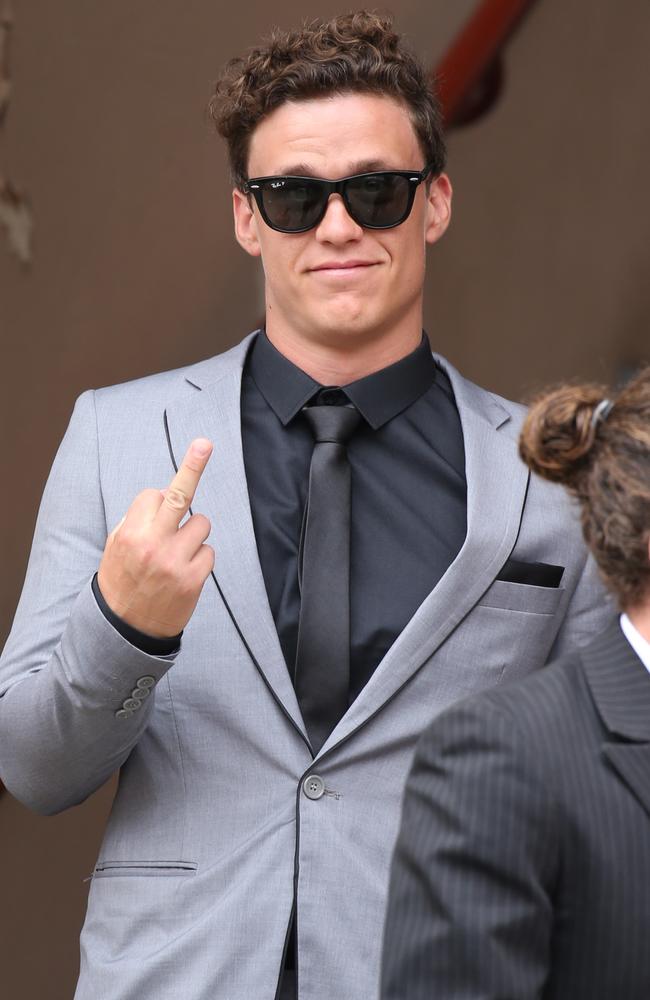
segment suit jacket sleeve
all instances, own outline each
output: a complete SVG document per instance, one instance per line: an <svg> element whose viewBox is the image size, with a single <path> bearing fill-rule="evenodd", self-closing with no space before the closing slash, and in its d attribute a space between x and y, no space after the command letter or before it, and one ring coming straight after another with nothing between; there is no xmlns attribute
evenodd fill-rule
<svg viewBox="0 0 650 1000"><path fill-rule="evenodd" d="M25 583L11 632L0 662L0 778L20 801L42 813L52 813L79 802L102 784L124 761L145 728L154 698L154 691L129 718L115 716L144 674L160 681L174 657L153 657L134 647L115 630L100 611L90 585L101 558L107 534L99 471L98 437L93 392L80 396L49 476L39 512Z"/></svg>
<svg viewBox="0 0 650 1000"><path fill-rule="evenodd" d="M517 733L512 720L505 717L484 697L455 707L438 718L421 738L406 789L401 829L393 862L384 944L382 1000L501 1000L505 997L529 1000L540 996L547 973L552 914L550 894L557 862L556 808L538 774L525 741Z"/></svg>

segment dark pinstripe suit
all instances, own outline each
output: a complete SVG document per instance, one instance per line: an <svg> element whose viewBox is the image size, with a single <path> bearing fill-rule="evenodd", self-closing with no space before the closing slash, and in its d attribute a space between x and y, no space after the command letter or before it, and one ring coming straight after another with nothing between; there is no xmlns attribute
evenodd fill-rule
<svg viewBox="0 0 650 1000"><path fill-rule="evenodd" d="M558 661L524 681L474 697L446 711L427 730L420 741L406 791L401 831L394 859L385 936L382 1000L650 1000L650 675L615 623L587 648Z"/></svg>

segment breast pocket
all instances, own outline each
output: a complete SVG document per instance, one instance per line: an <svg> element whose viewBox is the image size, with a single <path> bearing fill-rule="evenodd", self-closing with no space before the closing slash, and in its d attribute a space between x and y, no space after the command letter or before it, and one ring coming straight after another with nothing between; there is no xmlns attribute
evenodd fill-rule
<svg viewBox="0 0 650 1000"><path fill-rule="evenodd" d="M540 587L527 584L521 584L495 580L477 604L482 607L507 610L526 614L551 616L555 614L565 593L565 588Z"/></svg>
<svg viewBox="0 0 650 1000"><path fill-rule="evenodd" d="M565 593L565 588L548 588L496 580L488 589L469 614L452 638L454 651L463 656L473 677L472 689L484 687L495 682L501 682L523 676L544 665L547 661L561 621L560 610Z"/></svg>

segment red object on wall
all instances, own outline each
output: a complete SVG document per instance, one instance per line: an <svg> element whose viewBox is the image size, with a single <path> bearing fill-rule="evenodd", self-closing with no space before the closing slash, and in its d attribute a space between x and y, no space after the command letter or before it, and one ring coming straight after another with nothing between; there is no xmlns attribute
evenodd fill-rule
<svg viewBox="0 0 650 1000"><path fill-rule="evenodd" d="M452 43L433 73L442 107L446 129L466 123L476 118L490 108L500 92L503 75L503 68L501 58L504 47L524 16L534 4L536 0L483 0Z"/></svg>

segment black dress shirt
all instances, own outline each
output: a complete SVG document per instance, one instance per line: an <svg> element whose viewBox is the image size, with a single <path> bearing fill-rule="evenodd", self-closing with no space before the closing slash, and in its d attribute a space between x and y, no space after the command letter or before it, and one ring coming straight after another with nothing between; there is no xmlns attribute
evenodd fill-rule
<svg viewBox="0 0 650 1000"><path fill-rule="evenodd" d="M466 489L462 429L448 378L435 364L425 335L417 349L397 363L345 386L345 393L364 418L347 446L352 475L350 560L351 642L350 671L350 703L358 695L389 648L458 553L466 534ZM243 452L257 546L271 610L287 665L293 677L300 604L297 564L302 518L306 499L313 438L301 409L322 386L281 355L262 332L253 343L244 370L241 401Z"/></svg>

